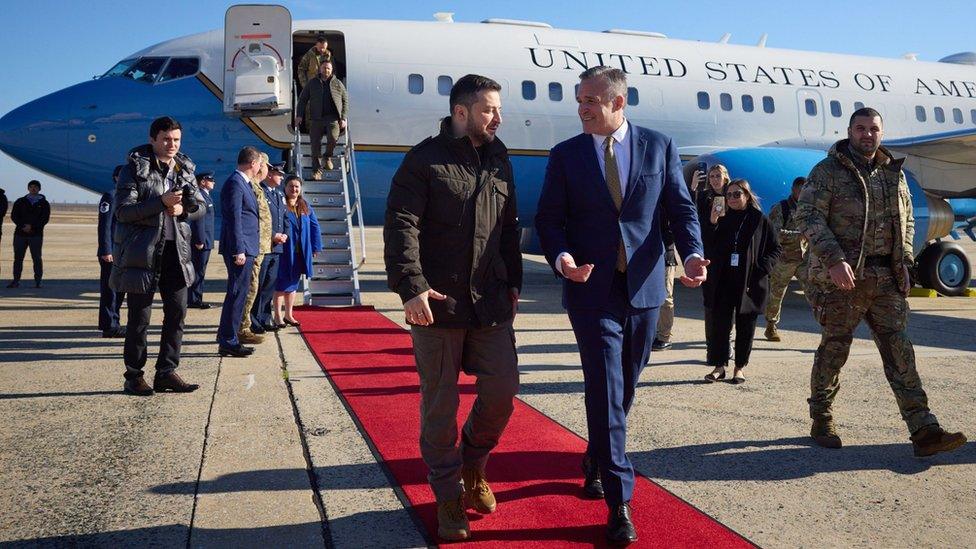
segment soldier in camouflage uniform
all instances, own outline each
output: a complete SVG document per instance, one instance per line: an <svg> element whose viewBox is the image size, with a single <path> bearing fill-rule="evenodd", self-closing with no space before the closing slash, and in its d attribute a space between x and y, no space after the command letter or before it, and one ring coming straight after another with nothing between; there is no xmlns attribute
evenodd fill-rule
<svg viewBox="0 0 976 549"><path fill-rule="evenodd" d="M963 433L948 433L941 428L931 412L916 369L914 351L906 332L909 307L906 298L911 286L908 267L913 261L912 245L914 226L911 197L901 167L903 159L896 160L880 144L883 133L881 115L873 109L863 108L854 112L850 120L847 139L834 144L826 158L815 166L801 192L796 213L798 225L810 246L808 274L814 315L823 328L821 342L815 356L811 377L810 415L813 420L811 435L817 444L830 448L840 448L842 444L832 419L831 405L839 389L839 372L847 359L855 328L865 318L881 355L885 374L893 391L902 416L908 427L916 456L925 456L958 448L967 441Z"/></svg>
<svg viewBox="0 0 976 549"><path fill-rule="evenodd" d="M260 184L267 176L269 169L269 158L267 154L260 153L262 164L261 172L250 182L258 206L259 220L259 244L258 253L252 265L252 275L243 313L242 321L238 339L243 343L263 343L263 338L260 334L264 333L264 328L252 324L250 312L257 297L260 281L260 270L265 254L270 253L272 242L272 222L270 210Z"/></svg>
<svg viewBox="0 0 976 549"><path fill-rule="evenodd" d="M791 196L773 206L770 212L769 219L777 236L782 251L770 276L770 297L765 312L766 325L765 336L770 341L781 341L777 328L780 317L782 302L790 282L795 275L800 279L800 269L806 249L806 244L797 228L797 219L795 212L800 191L806 180L803 176L793 180Z"/></svg>
<svg viewBox="0 0 976 549"><path fill-rule="evenodd" d="M316 44L303 55L298 66L297 76L302 90L306 87L308 80L314 78L318 75L320 66L324 62L332 60L332 53L328 48L328 42L325 34L318 34Z"/></svg>

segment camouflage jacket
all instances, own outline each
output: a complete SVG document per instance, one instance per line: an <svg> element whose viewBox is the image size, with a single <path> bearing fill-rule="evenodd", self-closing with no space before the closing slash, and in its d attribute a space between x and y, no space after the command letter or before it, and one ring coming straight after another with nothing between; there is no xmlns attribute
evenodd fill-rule
<svg viewBox="0 0 976 549"><path fill-rule="evenodd" d="M272 246L272 221L270 209L262 189L259 182L252 180L250 182L252 190L255 194L255 199L258 205L259 217L259 254L267 254L271 252Z"/></svg>
<svg viewBox="0 0 976 549"><path fill-rule="evenodd" d="M785 218L781 201L776 203L770 210L769 219L776 234L778 241L781 246L782 250L779 260L781 262L790 262L795 263L800 262L807 246L805 241L801 238L801 234L798 228L798 219L796 215L796 204L793 205L794 211L787 222Z"/></svg>
<svg viewBox="0 0 976 549"><path fill-rule="evenodd" d="M847 261L854 271L856 279L863 277L865 256L862 244L867 235L868 213L868 194L866 182L848 154L848 139L837 142L828 152L828 156L814 167L799 197L797 210L794 214L798 227L809 241L809 282L826 292L835 289L828 272L830 267L842 261ZM876 154L875 170L885 170L889 187L897 192L887 193L897 232L892 253L892 270L899 287L904 283L903 267L913 264L914 219L911 198L905 177L901 169L904 159L896 159L882 146Z"/></svg>
<svg viewBox="0 0 976 549"><path fill-rule="evenodd" d="M332 61L332 55L331 51L327 49L324 53L319 53L313 45L301 58L298 67L297 76L302 87L306 86L308 81L318 75L320 66L323 61Z"/></svg>

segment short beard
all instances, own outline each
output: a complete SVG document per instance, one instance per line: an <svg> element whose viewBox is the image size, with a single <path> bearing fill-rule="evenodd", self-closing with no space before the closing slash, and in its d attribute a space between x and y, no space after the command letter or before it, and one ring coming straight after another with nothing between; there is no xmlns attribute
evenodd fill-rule
<svg viewBox="0 0 976 549"><path fill-rule="evenodd" d="M465 128L465 133L473 140L479 141L483 144L493 141L495 136L476 124L473 119L469 118Z"/></svg>
<svg viewBox="0 0 976 549"><path fill-rule="evenodd" d="M877 151L879 146L869 149L863 149L858 141L852 140L854 139L849 139L849 146L855 151L864 156L869 158L874 156Z"/></svg>

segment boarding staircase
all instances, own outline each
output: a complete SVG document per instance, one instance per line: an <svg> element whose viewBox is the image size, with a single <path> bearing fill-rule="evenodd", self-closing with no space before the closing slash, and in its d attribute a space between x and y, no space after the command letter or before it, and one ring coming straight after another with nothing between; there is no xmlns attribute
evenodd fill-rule
<svg viewBox="0 0 976 549"><path fill-rule="evenodd" d="M358 273L366 258L365 236L354 144L348 126L332 154L333 169L326 170L323 158L323 178L319 181L312 180L310 136L296 131L293 145L291 166L293 173L300 174L304 182L303 194L318 219L324 250L313 257L313 273L306 279L304 289L304 303L317 306L345 306L362 304Z"/></svg>

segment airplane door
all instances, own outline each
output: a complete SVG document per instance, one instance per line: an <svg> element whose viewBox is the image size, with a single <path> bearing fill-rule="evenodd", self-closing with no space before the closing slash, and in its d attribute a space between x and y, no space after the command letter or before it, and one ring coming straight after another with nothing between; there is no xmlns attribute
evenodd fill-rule
<svg viewBox="0 0 976 549"><path fill-rule="evenodd" d="M803 137L818 137L824 135L825 123L824 105L821 95L817 92L812 90L802 89L797 91L799 134Z"/></svg>
<svg viewBox="0 0 976 549"><path fill-rule="evenodd" d="M291 74L292 40L292 19L289 10L282 6L272 5L233 5L225 13L224 60L224 113L233 116L270 116L289 112L292 108L292 83Z"/></svg>

